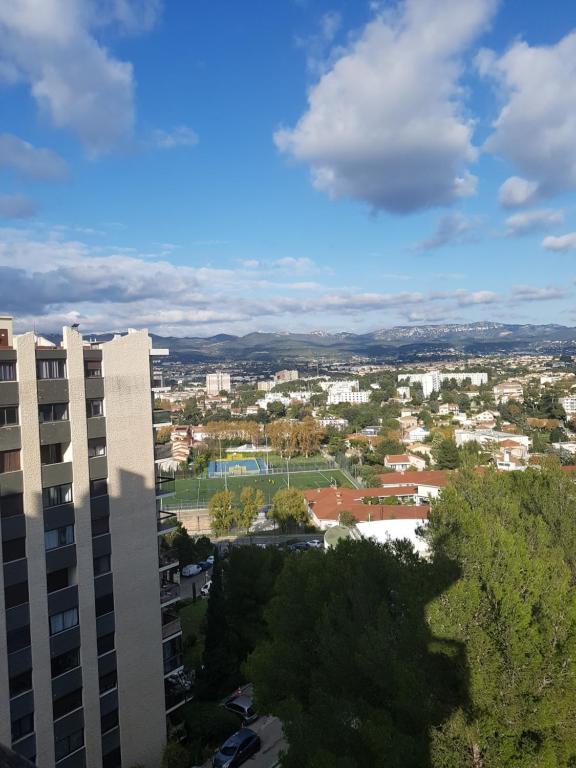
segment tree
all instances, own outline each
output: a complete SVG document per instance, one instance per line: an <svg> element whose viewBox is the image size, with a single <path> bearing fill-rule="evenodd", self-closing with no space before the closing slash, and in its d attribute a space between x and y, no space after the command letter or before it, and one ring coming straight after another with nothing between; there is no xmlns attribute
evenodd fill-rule
<svg viewBox="0 0 576 768"><path fill-rule="evenodd" d="M567 768L576 764L576 735L573 726L576 715L576 677L569 671L576 651L576 595L574 581L576 491L572 483L556 468L521 473L463 472L432 507L428 532L434 567L440 569L452 562L459 572L457 581L428 607L428 620L439 635L466 648L467 668L462 670L462 678L468 678L469 705L460 708L432 735L432 765L442 768L474 768L532 766Z"/></svg>
<svg viewBox="0 0 576 768"><path fill-rule="evenodd" d="M286 530L292 525L304 525L309 522L306 499L300 490L291 488L287 488L279 491L274 495L271 507L268 513L269 517L276 521L282 530Z"/></svg>
<svg viewBox="0 0 576 768"><path fill-rule="evenodd" d="M177 741L169 741L164 748L162 756L161 768L189 768L191 765L191 755L189 751Z"/></svg>
<svg viewBox="0 0 576 768"><path fill-rule="evenodd" d="M170 442L172 428L169 426L159 428L155 432L155 442L161 445Z"/></svg>
<svg viewBox="0 0 576 768"><path fill-rule="evenodd" d="M200 423L202 418L202 413L195 398L188 398L184 404L183 417L186 423L194 424L195 425Z"/></svg>
<svg viewBox="0 0 576 768"><path fill-rule="evenodd" d="M460 464L460 456L456 444L453 440L443 439L435 450L433 447L433 454L436 464L439 469L456 469Z"/></svg>
<svg viewBox="0 0 576 768"><path fill-rule="evenodd" d="M353 513L347 510L343 510L339 516L339 524L346 527L354 527L358 521L357 520Z"/></svg>
<svg viewBox="0 0 576 768"><path fill-rule="evenodd" d="M247 486L242 489L240 496L241 505L237 510L236 523L238 527L248 533L252 524L258 513L264 504L264 497L261 490Z"/></svg>
<svg viewBox="0 0 576 768"><path fill-rule="evenodd" d="M267 404L267 412L271 417L280 418L286 416L286 408L282 402L278 401L274 401Z"/></svg>
<svg viewBox="0 0 576 768"><path fill-rule="evenodd" d="M221 491L213 495L209 502L209 512L211 520L211 527L215 536L220 536L229 532L237 518L237 514L234 508L233 497L231 491Z"/></svg>

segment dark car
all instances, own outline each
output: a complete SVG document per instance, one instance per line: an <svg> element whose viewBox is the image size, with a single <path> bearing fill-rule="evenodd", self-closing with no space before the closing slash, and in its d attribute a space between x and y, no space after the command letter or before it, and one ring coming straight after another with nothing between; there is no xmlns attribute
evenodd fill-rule
<svg viewBox="0 0 576 768"><path fill-rule="evenodd" d="M252 699L248 695L240 694L229 698L224 705L226 709L241 717L243 725L247 726L259 718L258 714L254 711Z"/></svg>
<svg viewBox="0 0 576 768"><path fill-rule="evenodd" d="M230 737L220 748L213 758L212 763L213 768L235 768L241 765L253 755L259 751L261 746L260 738L253 730L246 728L242 728Z"/></svg>
<svg viewBox="0 0 576 768"><path fill-rule="evenodd" d="M202 570L203 571L209 570L213 565L214 564L208 561L200 561L198 564Z"/></svg>

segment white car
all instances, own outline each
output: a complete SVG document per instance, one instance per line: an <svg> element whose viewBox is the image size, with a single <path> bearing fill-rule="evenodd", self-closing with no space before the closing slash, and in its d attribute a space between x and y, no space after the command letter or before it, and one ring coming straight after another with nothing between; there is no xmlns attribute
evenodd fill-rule
<svg viewBox="0 0 576 768"><path fill-rule="evenodd" d="M214 555L210 555L206 558L206 562L213 566L214 563Z"/></svg>
<svg viewBox="0 0 576 768"><path fill-rule="evenodd" d="M202 569L199 565L195 564L190 564L183 567L181 571L182 576L187 577L195 576L202 573Z"/></svg>
<svg viewBox="0 0 576 768"><path fill-rule="evenodd" d="M306 545L310 548L322 548L324 547L324 543L322 540L318 539L307 540Z"/></svg>
<svg viewBox="0 0 576 768"><path fill-rule="evenodd" d="M208 580L202 587L200 591L201 595L208 597L210 592L212 581Z"/></svg>

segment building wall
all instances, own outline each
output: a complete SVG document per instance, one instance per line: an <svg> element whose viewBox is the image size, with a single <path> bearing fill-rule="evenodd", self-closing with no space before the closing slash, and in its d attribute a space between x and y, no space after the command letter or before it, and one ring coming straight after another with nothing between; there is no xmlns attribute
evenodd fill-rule
<svg viewBox="0 0 576 768"><path fill-rule="evenodd" d="M149 340L146 332L134 332L103 345L103 368L105 379L105 394L109 472L110 518L113 564L121 744L123 765L141 764L147 768L158 768L166 738L161 622L160 616L153 435L150 400Z"/></svg>

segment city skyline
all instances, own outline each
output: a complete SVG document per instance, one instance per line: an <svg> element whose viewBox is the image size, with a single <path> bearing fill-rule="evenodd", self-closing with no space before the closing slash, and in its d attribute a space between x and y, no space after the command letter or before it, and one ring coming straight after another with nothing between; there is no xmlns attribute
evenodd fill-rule
<svg viewBox="0 0 576 768"><path fill-rule="evenodd" d="M400 3L287 0L283 3L170 4L163 2L29 0L0 9L0 95L5 120L0 138L0 306L25 327L50 332L77 321L87 333L146 327L162 335L242 334L253 331L367 331L394 325L486 321L576 324L574 284L576 154L571 126L575 124L576 24L568 2L556 3L553 18L534 0L469 0L407 0Z"/></svg>

